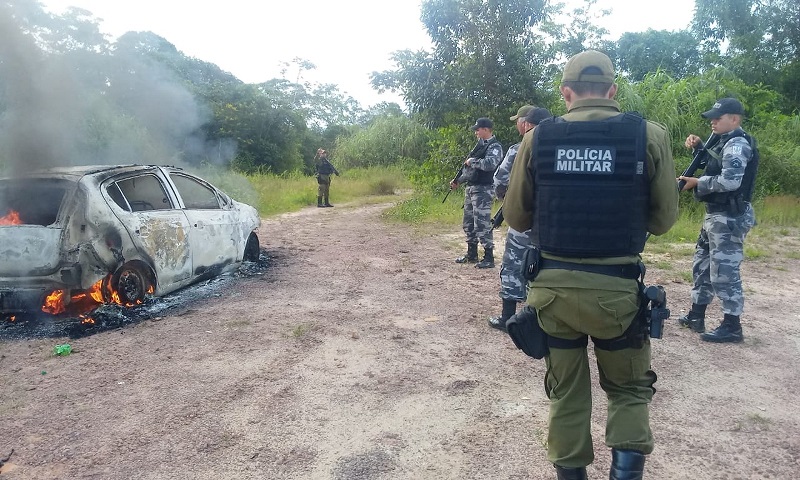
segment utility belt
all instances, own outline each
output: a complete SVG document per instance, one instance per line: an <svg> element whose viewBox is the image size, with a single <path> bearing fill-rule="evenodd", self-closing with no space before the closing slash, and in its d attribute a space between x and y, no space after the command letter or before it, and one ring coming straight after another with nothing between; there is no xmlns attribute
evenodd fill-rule
<svg viewBox="0 0 800 480"><path fill-rule="evenodd" d="M705 202L706 212L710 214L724 213L731 216L741 216L747 209L747 202L740 196L736 196L734 197L730 197L727 203L717 203Z"/></svg>
<svg viewBox="0 0 800 480"><path fill-rule="evenodd" d="M614 351L631 348L640 350L652 338L662 338L664 320L669 319L670 313L666 306L666 293L661 285L644 286L644 278L646 269L643 263L619 265L598 265L580 264L541 258L538 248L531 248L535 252L527 251L525 259L525 277L532 282L541 269L564 269L590 272L617 277L637 280L641 301L637 315L623 334L615 338L607 339L591 338L595 347L603 350ZM575 339L566 339L550 336L539 325L536 311L529 306L525 306L522 311L510 318L506 323L506 329L514 344L526 354L538 360L547 356L550 348L566 349L585 348L588 344L588 335L583 335Z"/></svg>
<svg viewBox="0 0 800 480"><path fill-rule="evenodd" d="M557 269L579 271L593 273L631 280L639 279L643 280L646 268L642 262L634 263L611 265L583 264L544 258L541 257L541 252L538 247L533 247L525 251L523 276L529 281L534 281L540 271L546 269Z"/></svg>

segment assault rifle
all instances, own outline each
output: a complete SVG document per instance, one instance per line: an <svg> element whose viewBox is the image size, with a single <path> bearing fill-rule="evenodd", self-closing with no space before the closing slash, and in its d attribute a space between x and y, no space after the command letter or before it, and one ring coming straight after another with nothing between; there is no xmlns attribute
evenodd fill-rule
<svg viewBox="0 0 800 480"><path fill-rule="evenodd" d="M709 149L716 145L719 142L720 136L712 133L706 141L693 149L693 156L692 161L685 171L683 172L681 176L688 177L693 177L698 169L705 169L708 161ZM679 180L677 187L679 192L681 192L686 184L686 180Z"/></svg>
<svg viewBox="0 0 800 480"><path fill-rule="evenodd" d="M498 229L502 224L504 222L503 205L500 206L500 207L492 218L492 228L494 229Z"/></svg>
<svg viewBox="0 0 800 480"><path fill-rule="evenodd" d="M442 201L444 204L449 195L453 190L453 189L449 187L449 184L456 182L463 172L464 166L463 162L462 164L451 181L449 182L448 187L449 188L445 196Z"/></svg>

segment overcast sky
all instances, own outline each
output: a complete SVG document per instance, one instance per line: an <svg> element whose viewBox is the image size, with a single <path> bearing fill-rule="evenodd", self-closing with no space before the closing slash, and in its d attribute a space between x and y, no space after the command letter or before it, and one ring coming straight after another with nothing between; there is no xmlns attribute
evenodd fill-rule
<svg viewBox="0 0 800 480"><path fill-rule="evenodd" d="M300 80L332 83L367 107L382 101L400 102L398 97L388 94L380 95L369 86L369 73L395 68L389 55L396 50L429 48L430 42L420 22L420 0L269 0L263 3L251 0L229 0L214 2L179 0L41 0L47 10L60 14L70 5L88 10L100 20L100 29L114 40L127 31L151 31L172 43L185 54L217 65L247 83L260 83L280 76L281 62L289 62L298 57L316 64L316 71L305 74ZM651 1L647 0L598 0L601 8L613 8L613 13L604 24L614 38L627 31L662 30L679 30L687 27L693 15L694 0ZM296 69L287 78L296 82Z"/></svg>

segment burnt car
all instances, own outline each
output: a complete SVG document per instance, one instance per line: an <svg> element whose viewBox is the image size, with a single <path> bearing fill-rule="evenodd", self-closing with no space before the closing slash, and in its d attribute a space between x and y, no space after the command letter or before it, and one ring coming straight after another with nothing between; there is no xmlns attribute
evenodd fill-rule
<svg viewBox="0 0 800 480"><path fill-rule="evenodd" d="M257 261L259 256L259 242L256 232L261 220L255 208L236 201L208 182L179 168L150 165L124 165L120 166L89 166L53 168L8 178L0 178L0 314L40 311L57 314L69 309L69 305L88 297L99 303L138 304L148 295L162 296L193 283L235 268L243 261Z"/></svg>

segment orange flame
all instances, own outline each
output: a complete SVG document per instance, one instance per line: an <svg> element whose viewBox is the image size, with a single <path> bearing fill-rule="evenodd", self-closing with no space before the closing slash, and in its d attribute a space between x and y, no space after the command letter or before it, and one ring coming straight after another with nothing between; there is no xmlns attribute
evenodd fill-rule
<svg viewBox="0 0 800 480"><path fill-rule="evenodd" d="M56 314L63 313L66 309L64 302L64 297L65 293L64 290L56 290L46 297L45 302L42 308L42 311L52 314Z"/></svg>
<svg viewBox="0 0 800 480"><path fill-rule="evenodd" d="M104 284L103 280L100 280L93 285L89 289L81 291L73 295L65 302L65 292L62 290L56 290L46 297L42 310L47 313L54 314L59 314L67 311L67 305L70 305L70 310L86 313L92 310L102 304L111 303L128 307L143 303L140 301L123 303L118 292L111 286L110 282L105 284L106 296L103 292ZM94 323L94 320L81 314L82 323ZM154 291L154 288L151 284L146 292L151 295Z"/></svg>
<svg viewBox="0 0 800 480"><path fill-rule="evenodd" d="M22 224L18 211L10 210L10 213L0 218L0 225L17 225Z"/></svg>

